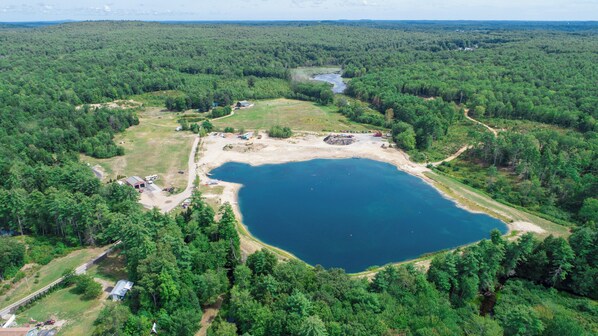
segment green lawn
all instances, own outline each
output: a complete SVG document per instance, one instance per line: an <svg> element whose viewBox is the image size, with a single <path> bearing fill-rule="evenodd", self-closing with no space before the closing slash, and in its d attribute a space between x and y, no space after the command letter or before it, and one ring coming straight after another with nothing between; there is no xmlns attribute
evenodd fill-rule
<svg viewBox="0 0 598 336"><path fill-rule="evenodd" d="M93 322L96 320L103 305L100 299L88 300L82 300L80 295L75 294L71 292L70 288L64 288L56 291L39 300L18 315L16 322L20 325L27 323L32 318L38 321L44 321L49 319L62 320L66 320L66 322L60 330L59 334L64 336L69 335L77 336L80 335L91 335L93 328Z"/></svg>
<svg viewBox="0 0 598 336"><path fill-rule="evenodd" d="M164 112L157 108L147 108L139 113L140 123L115 136L115 143L119 144L125 148L125 155L106 159L98 159L82 156L82 161L94 166L99 164L107 174L104 180L113 179L120 175L125 176L137 175L142 177L154 174L159 175L158 185L165 187L173 186L184 190L187 180L187 176L183 174L177 174L179 170L187 171L188 163L188 157L193 143L194 135L189 132L176 132L175 128L179 125L177 121L181 114L172 112Z"/></svg>
<svg viewBox="0 0 598 336"><path fill-rule="evenodd" d="M295 130L321 132L346 130L359 131L365 131L371 129L371 127L350 121L342 115L335 112L337 107L331 106L321 106L311 102L286 99L276 99L270 100L256 101L254 107L248 109L236 110L234 115L220 120L212 121L217 128L232 127L236 129L243 128L246 130L267 130L272 126L277 125L290 127Z"/></svg>
<svg viewBox="0 0 598 336"><path fill-rule="evenodd" d="M39 289L44 287L61 277L65 270L69 269L73 269L90 260L96 255L101 254L102 248L88 248L75 251L66 256L52 260L50 263L41 267L37 273L39 273L39 278L36 278L34 273L17 283L15 287L7 292L6 294L0 297L0 306L3 307L28 295Z"/></svg>

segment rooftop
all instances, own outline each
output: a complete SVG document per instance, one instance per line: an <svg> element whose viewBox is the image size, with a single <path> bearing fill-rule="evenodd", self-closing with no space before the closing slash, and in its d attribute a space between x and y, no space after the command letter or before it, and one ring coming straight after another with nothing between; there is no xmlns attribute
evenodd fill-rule
<svg viewBox="0 0 598 336"><path fill-rule="evenodd" d="M131 185L135 185L140 183L144 183L145 181L139 177L137 176L131 176L126 179L126 182Z"/></svg>
<svg viewBox="0 0 598 336"><path fill-rule="evenodd" d="M126 294L132 287L134 283L130 281L126 280L119 280L111 292L110 291L110 296L111 296L115 295L120 297L124 297Z"/></svg>

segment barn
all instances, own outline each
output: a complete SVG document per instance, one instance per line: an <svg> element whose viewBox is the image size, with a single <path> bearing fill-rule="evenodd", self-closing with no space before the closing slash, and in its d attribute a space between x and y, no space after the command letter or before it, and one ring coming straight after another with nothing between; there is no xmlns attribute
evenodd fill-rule
<svg viewBox="0 0 598 336"><path fill-rule="evenodd" d="M146 188L146 183L144 180L137 176L133 176L129 177L125 180L126 184L135 188L136 189Z"/></svg>
<svg viewBox="0 0 598 336"><path fill-rule="evenodd" d="M254 104L253 104L248 101L240 101L236 104L236 108L248 108L253 107Z"/></svg>

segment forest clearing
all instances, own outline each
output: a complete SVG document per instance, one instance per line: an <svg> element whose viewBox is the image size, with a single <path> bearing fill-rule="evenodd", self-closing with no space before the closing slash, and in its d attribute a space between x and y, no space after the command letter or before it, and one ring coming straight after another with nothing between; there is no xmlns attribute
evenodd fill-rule
<svg viewBox="0 0 598 336"><path fill-rule="evenodd" d="M107 173L103 180L117 180L117 177L126 177L136 175L144 177L156 173L160 178L155 183L163 188L172 187L182 191L187 185L187 176L177 172L187 169L187 160L192 147L194 136L186 132L176 132L175 129L180 125L177 121L181 116L165 112L160 107L146 107L138 112L140 123L117 135L114 141L125 149L125 155L107 159L97 159L82 155L82 161L88 163L92 166L100 165Z"/></svg>

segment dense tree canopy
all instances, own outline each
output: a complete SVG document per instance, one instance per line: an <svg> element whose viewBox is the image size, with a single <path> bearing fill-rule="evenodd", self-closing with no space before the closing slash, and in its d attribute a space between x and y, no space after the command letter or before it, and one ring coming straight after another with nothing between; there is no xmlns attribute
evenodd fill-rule
<svg viewBox="0 0 598 336"><path fill-rule="evenodd" d="M598 244L597 110L598 102L598 29L595 24L501 23L450 23L350 22L214 24L168 24L133 22L85 22L38 28L0 27L0 228L9 233L51 238L57 255L73 246L100 245L121 240L128 276L136 285L122 304L106 305L96 322L94 335L146 335L154 322L164 335L194 335L199 327L202 307L223 300L223 307L209 331L209 335L586 335L597 334ZM311 267L298 260L284 261L266 249L247 256L243 254L232 207L225 205L217 213L196 194L187 210L176 215L140 210L136 190L114 183L102 184L78 158L81 153L101 159L125 154L113 140L114 135L139 122L134 110L97 108L90 105L157 91L164 96L163 106L172 111L192 109L219 117L229 114L235 100L287 97L329 104L336 100L338 111L353 120L389 129L397 146L412 153L423 152L450 137L450 128L464 121L464 112L506 131L470 139L473 148L458 163L441 165L437 171L449 174L499 199L573 224L571 236L539 239L528 234L511 241L494 232L488 240L434 257L427 272L411 266L386 267L370 280L350 277L342 270ZM41 259L42 249L13 238L0 239L0 277L12 277L28 258L47 263L54 253ZM293 67L337 65L350 80L346 97L335 98L328 84L292 81ZM93 298L97 286L82 278L80 290ZM199 133L198 120L181 119L181 125ZM271 132L290 137L291 129L273 128ZM214 126L205 120L200 128L210 132Z"/></svg>

